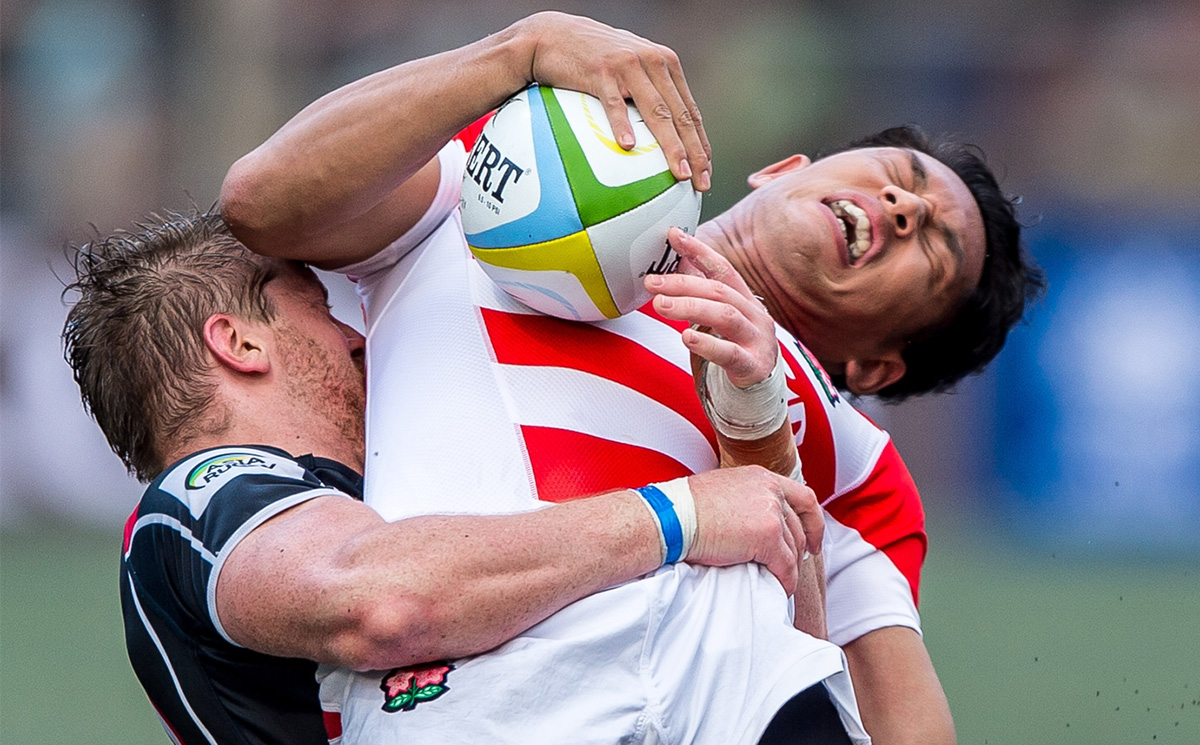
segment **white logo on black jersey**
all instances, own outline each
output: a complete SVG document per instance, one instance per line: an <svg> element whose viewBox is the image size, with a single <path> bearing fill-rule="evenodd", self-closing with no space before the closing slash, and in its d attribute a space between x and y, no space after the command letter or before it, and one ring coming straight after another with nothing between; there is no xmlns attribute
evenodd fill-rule
<svg viewBox="0 0 1200 745"><path fill-rule="evenodd" d="M190 513L197 519L204 512L213 494L227 484L242 476L268 474L284 479L304 480L305 470L293 460L266 451L232 447L212 450L197 454L181 463L160 482L160 489L172 495L187 505Z"/></svg>

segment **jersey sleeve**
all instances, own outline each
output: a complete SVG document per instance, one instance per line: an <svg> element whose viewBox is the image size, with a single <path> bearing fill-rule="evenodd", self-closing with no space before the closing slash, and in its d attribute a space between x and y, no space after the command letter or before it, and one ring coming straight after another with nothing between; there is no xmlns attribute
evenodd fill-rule
<svg viewBox="0 0 1200 745"><path fill-rule="evenodd" d="M843 645L871 631L890 626L904 626L920 631L917 603L920 573L926 550L923 509L917 488L890 437L842 398L814 357L791 336L780 330L784 358L788 365L789 407L805 481L814 490L826 512L825 558L830 641Z"/></svg>
<svg viewBox="0 0 1200 745"><path fill-rule="evenodd" d="M366 260L337 269L338 273L345 274L358 283L362 293L364 287L368 288L423 241L458 208L466 160L467 142L473 143L479 132L469 135L473 125L449 141L438 153L440 176L437 191L428 208L415 225L388 245Z"/></svg>
<svg viewBox="0 0 1200 745"><path fill-rule="evenodd" d="M923 508L916 488L894 445L888 440L869 477L861 484L827 503L827 600L830 640L837 644L844 645L871 631L890 626L905 626L921 632L917 607L920 575L927 548Z"/></svg>
<svg viewBox="0 0 1200 745"><path fill-rule="evenodd" d="M239 447L204 451L181 462L159 478L147 492L126 528L123 563L131 586L143 599L179 609L178 624L210 628L231 644L216 613L215 594L220 572L231 551L255 528L289 508L319 496L350 496L323 483L317 476L292 459L267 450Z"/></svg>
<svg viewBox="0 0 1200 745"><path fill-rule="evenodd" d="M323 467L312 459L312 471L280 451L253 447L227 447L200 452L173 466L151 485L126 526L121 571L121 596L127 651L132 666L172 741L188 745L221 742L303 745L325 744L314 677L316 664L307 660L273 657L236 645L223 630L215 610L215 589L223 563L244 537L270 518L295 505L320 496L354 497L317 475Z"/></svg>

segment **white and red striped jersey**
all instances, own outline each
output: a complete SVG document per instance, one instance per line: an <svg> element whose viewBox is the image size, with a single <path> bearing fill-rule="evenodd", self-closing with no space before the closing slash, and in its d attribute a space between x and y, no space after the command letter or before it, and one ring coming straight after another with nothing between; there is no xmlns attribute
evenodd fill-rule
<svg viewBox="0 0 1200 745"><path fill-rule="evenodd" d="M412 230L374 258L345 270L357 278L367 321L368 401L365 501L391 520L428 513L499 513L531 510L550 502L664 480L717 467L716 439L695 394L680 328L647 309L591 325L537 315L499 289L470 258L457 213L464 150L454 141L441 152L442 182L432 207ZM546 733L572 731L572 741L614 741L639 726L655 728L666 741L755 742L776 710L797 691L824 680L854 733L856 710L837 648L792 630L780 585L756 565L711 569L678 565L576 603L490 654L456 663L448 694L400 715L380 711L381 680L341 673L327 678L321 692L326 706L341 710L346 731L368 738L450 720L489 721L488 737L502 736L512 700L494 693L501 681L521 681L525 711L537 710ZM787 367L791 418L806 480L822 500L828 516L825 552L831 640L842 645L874 629L897 625L919 629L915 599L925 544L922 508L914 485L888 436L840 398L816 363L790 335L777 330ZM649 690L638 656L604 688L626 692L607 705L593 683L607 659L619 669L626 649L661 650L678 643L694 661L661 665ZM608 722L591 734L581 733L575 691L588 697L597 722ZM655 719L652 690L677 690L673 717ZM649 617L683 635L670 641L647 638ZM509 738L530 734L528 722Z"/></svg>

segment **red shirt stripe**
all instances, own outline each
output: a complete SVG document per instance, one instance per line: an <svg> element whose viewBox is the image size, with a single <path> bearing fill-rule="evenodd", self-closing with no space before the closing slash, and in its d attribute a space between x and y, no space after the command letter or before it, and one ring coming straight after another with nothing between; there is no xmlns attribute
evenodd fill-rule
<svg viewBox="0 0 1200 745"><path fill-rule="evenodd" d="M343 731L340 712L328 711L322 711L324 725L328 738L331 741L341 736Z"/></svg>
<svg viewBox="0 0 1200 745"><path fill-rule="evenodd" d="M716 438L694 391L691 375L633 341L595 326L539 315L524 315L481 309L496 359L501 364L560 367L592 374L629 388L677 412L704 434L716 452Z"/></svg>
<svg viewBox="0 0 1200 745"><path fill-rule="evenodd" d="M470 153L474 146L484 126L496 112L493 111L486 114L465 128L452 138L462 143L466 151Z"/></svg>
<svg viewBox="0 0 1200 745"><path fill-rule="evenodd" d="M540 315L515 314L480 308L497 363L511 365L560 367L592 374L634 390L681 414L705 436L716 452L716 440L694 390L691 375L633 341L595 325L581 324ZM520 427L539 499L553 502L690 475L685 465L662 453L577 432L547 427L524 426ZM909 583L913 598L917 601L921 567L927 550L923 510L916 487L893 444L889 441L865 483L825 505L834 518L858 531L862 538L885 553ZM814 383L808 375L822 375L822 371L785 343L783 355L792 376L788 381L794 435L803 427L803 438L798 447L806 481L823 503L830 499L837 489L838 453L831 417L838 418L849 405L835 395L827 382ZM639 312L680 331L687 325L662 318L647 306Z"/></svg>
<svg viewBox="0 0 1200 745"><path fill-rule="evenodd" d="M825 509L838 521L857 530L867 542L883 551L907 580L912 592L914 604L918 603L920 572L927 550L924 511L915 484L893 443L889 441L879 459L871 476L864 484L827 504Z"/></svg>
<svg viewBox="0 0 1200 745"><path fill-rule="evenodd" d="M553 503L690 475L691 471L681 463L659 452L633 445L619 443L586 434L553 428L525 426L521 429L530 460L539 499ZM587 453L586 467L581 467L579 453Z"/></svg>

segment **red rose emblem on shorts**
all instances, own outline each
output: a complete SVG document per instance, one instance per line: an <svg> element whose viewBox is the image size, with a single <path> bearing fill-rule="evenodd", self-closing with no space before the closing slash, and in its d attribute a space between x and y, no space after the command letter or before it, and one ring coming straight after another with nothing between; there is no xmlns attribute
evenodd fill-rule
<svg viewBox="0 0 1200 745"><path fill-rule="evenodd" d="M385 675L380 685L381 690L385 693L385 701L382 708L386 712L412 711L418 703L433 700L449 690L445 682L448 673L454 669L454 665L444 662L438 662L393 669Z"/></svg>

